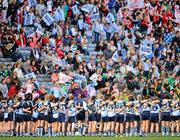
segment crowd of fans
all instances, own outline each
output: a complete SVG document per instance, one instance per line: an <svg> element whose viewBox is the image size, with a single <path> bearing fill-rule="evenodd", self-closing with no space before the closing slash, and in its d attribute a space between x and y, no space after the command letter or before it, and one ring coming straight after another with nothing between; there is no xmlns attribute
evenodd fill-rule
<svg viewBox="0 0 180 140"><path fill-rule="evenodd" d="M176 19L175 10L179 10L179 0L144 0L144 8L139 8L131 9L127 7L127 0L44 0L0 0L0 48L3 58L10 58L16 63L13 65L9 65L0 64L0 74L1 78L0 89L0 93L1 99L15 99L21 97L23 100L28 93L32 94L32 100L44 95L52 94L55 98L60 99L65 96L68 99L71 93L75 99L81 98L88 99L92 97L103 97L107 99L113 96L117 99L122 99L126 102L132 100L137 100L151 99L157 96L159 100L168 99L180 99L179 80L180 68L179 70L180 22ZM39 85L36 76L40 74L51 75L51 82L54 84L48 89L45 85ZM24 56L20 53L20 49L30 47L31 52L29 57ZM48 26L49 21L44 20L44 16L48 13L55 20ZM61 9L61 17L55 18L58 7ZM60 81L62 74L69 78L67 81ZM92 45L96 45L94 50L95 54L91 52ZM77 80L76 76L83 77L83 80ZM109 14L112 15L112 19L107 18ZM26 78L28 74L32 74L30 78ZM83 8L86 5L92 9ZM94 18L95 15L99 15Z"/></svg>

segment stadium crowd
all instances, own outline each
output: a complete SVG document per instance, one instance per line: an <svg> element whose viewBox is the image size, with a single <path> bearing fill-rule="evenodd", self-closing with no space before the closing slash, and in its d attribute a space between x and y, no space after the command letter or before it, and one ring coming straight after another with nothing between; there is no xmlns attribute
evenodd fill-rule
<svg viewBox="0 0 180 140"><path fill-rule="evenodd" d="M178 0L60 0L0 0L0 51L3 58L11 58L16 64L0 64L0 75L1 79L0 88L0 135L19 136L63 136L68 135L72 136L76 134L96 136L98 135L108 136L121 135L125 134L126 136L139 135L146 136L153 133L165 135L180 135L180 85L179 81L180 67L179 53L180 43L180 31L179 6L180 4ZM40 74L51 75L51 80L52 86L40 85L37 80L36 76ZM20 53L20 49L30 47L31 51L29 58ZM95 44L95 51L92 48Z"/></svg>

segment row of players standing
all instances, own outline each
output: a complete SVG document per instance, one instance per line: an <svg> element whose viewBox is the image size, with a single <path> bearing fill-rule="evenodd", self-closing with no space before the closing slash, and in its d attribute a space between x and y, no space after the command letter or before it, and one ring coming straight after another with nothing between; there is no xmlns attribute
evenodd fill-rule
<svg viewBox="0 0 180 140"><path fill-rule="evenodd" d="M51 95L41 96L33 101L30 93L25 96L25 101L18 97L16 100L10 99L3 102L1 99L0 106L0 122L1 126L3 126L0 130L1 133L7 133L7 131L9 135L34 135L41 136L45 134L50 136L65 135L74 135L76 131L80 134L97 135L97 134L101 135L110 136L116 134L122 134L125 132L126 136L134 134L147 135L149 132L154 133L154 129L157 135L161 124L161 129L162 135L169 135L170 128L173 136L175 131L179 135L180 108L180 104L178 100L171 100L165 99L161 101L157 99L139 101L137 100L125 102L122 100L116 100L114 96L110 96L109 98L99 98L93 97L87 100L82 98L76 99L70 94L68 98L62 97L60 100L55 98Z"/></svg>

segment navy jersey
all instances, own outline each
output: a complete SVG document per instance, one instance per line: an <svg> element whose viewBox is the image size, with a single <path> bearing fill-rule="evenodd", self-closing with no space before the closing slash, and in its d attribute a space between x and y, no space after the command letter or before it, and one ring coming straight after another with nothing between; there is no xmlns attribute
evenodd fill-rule
<svg viewBox="0 0 180 140"><path fill-rule="evenodd" d="M170 102L166 102L168 103L162 105L162 112L170 112L171 110L170 106Z"/></svg>
<svg viewBox="0 0 180 140"><path fill-rule="evenodd" d="M126 113L129 114L134 114L134 112L135 112L133 107L126 107Z"/></svg>
<svg viewBox="0 0 180 140"><path fill-rule="evenodd" d="M52 110L53 116L53 118L58 118L59 113L58 112L58 105L55 103L51 103L51 106L53 106Z"/></svg>
<svg viewBox="0 0 180 140"><path fill-rule="evenodd" d="M143 103L145 104L142 104L141 108L142 112L146 111L150 111L150 108L148 104L147 103Z"/></svg>
<svg viewBox="0 0 180 140"><path fill-rule="evenodd" d="M102 101L100 107L101 116L104 117L108 116L107 105L106 103Z"/></svg>
<svg viewBox="0 0 180 140"><path fill-rule="evenodd" d="M78 99L76 102L76 106L78 110L79 112L79 110L84 111L83 106L83 100L82 99Z"/></svg>
<svg viewBox="0 0 180 140"><path fill-rule="evenodd" d="M180 106L180 102L176 102L173 108L172 112L172 116L180 116L180 112L179 108Z"/></svg>
<svg viewBox="0 0 180 140"><path fill-rule="evenodd" d="M53 112L52 113L53 110L52 105L48 100L46 103L45 101L46 110L45 111L45 115L52 114Z"/></svg>
<svg viewBox="0 0 180 140"><path fill-rule="evenodd" d="M24 114L23 111L23 102L19 102L21 103L18 103L18 105L15 109L15 114L23 115Z"/></svg>
<svg viewBox="0 0 180 140"><path fill-rule="evenodd" d="M120 114L124 114L124 111L119 112L118 109L122 109L124 106L125 108L124 103L123 101L117 101L115 104L115 109L118 111L116 113Z"/></svg>
<svg viewBox="0 0 180 140"><path fill-rule="evenodd" d="M67 105L68 109L68 116L75 116L76 114L76 106L73 100L72 102L71 99L68 103L68 107Z"/></svg>
<svg viewBox="0 0 180 140"><path fill-rule="evenodd" d="M3 104L4 103L0 102L0 110L3 109Z"/></svg>
<svg viewBox="0 0 180 140"><path fill-rule="evenodd" d="M58 109L59 107L59 113L65 113L66 111L66 103L59 103Z"/></svg>
<svg viewBox="0 0 180 140"><path fill-rule="evenodd" d="M32 116L34 117L32 118L38 118L38 113L39 115L38 108L38 103L36 102L34 104L33 102L33 107L34 107Z"/></svg>
<svg viewBox="0 0 180 140"><path fill-rule="evenodd" d="M77 109L81 111L81 112L85 112L83 111L87 110L87 105L85 101L81 99L79 99L76 101L76 105Z"/></svg>
<svg viewBox="0 0 180 140"><path fill-rule="evenodd" d="M87 105L89 111L93 111L91 112L95 113L97 109L96 110L96 106L94 102L92 102Z"/></svg>
<svg viewBox="0 0 180 140"><path fill-rule="evenodd" d="M108 113L108 117L112 117L116 115L115 110L115 104L112 102L107 105Z"/></svg>
<svg viewBox="0 0 180 140"><path fill-rule="evenodd" d="M161 108L160 109L160 105L159 104L155 104L151 106L151 111L149 112L154 113L159 113Z"/></svg>
<svg viewBox="0 0 180 140"><path fill-rule="evenodd" d="M10 101L9 99L7 103L8 107L11 107L12 108L15 103L14 100L10 99Z"/></svg>
<svg viewBox="0 0 180 140"><path fill-rule="evenodd" d="M14 108L13 107L15 103L14 100L10 99L10 101L9 99L7 103L8 109L8 111L9 113L14 111Z"/></svg>
<svg viewBox="0 0 180 140"><path fill-rule="evenodd" d="M32 101L23 101L22 105L23 107L23 109L28 109L32 111L33 103ZM30 113L24 112L25 116L26 115Z"/></svg>
<svg viewBox="0 0 180 140"><path fill-rule="evenodd" d="M39 109L43 107L44 107L45 103L44 101L39 101L38 105L37 103L38 109ZM45 111L46 110L42 110L41 112L40 110L40 113L44 113Z"/></svg>
<svg viewBox="0 0 180 140"><path fill-rule="evenodd" d="M5 103L1 102L0 103L0 112L3 113L5 112Z"/></svg>
<svg viewBox="0 0 180 140"><path fill-rule="evenodd" d="M101 99L97 99L95 102L95 105L97 109L100 109L100 107L102 100Z"/></svg>

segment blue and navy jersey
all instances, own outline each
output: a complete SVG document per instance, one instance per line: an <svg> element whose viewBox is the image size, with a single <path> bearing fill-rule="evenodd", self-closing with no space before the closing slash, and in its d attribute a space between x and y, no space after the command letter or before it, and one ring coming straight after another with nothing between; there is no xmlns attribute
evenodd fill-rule
<svg viewBox="0 0 180 140"><path fill-rule="evenodd" d="M14 100L10 99L10 101L9 99L7 103L8 107L11 107L12 108L15 103Z"/></svg>
<svg viewBox="0 0 180 140"><path fill-rule="evenodd" d="M108 109L109 110L115 110L115 104L114 103L110 103L107 105Z"/></svg>
<svg viewBox="0 0 180 140"><path fill-rule="evenodd" d="M87 105L84 100L80 99L76 101L76 106L78 110L81 110L83 112L83 111L87 110ZM82 110L81 109L82 109Z"/></svg>
<svg viewBox="0 0 180 140"><path fill-rule="evenodd" d="M34 107L32 116L35 118L37 118L39 113L38 110L38 103L33 103L33 105L35 108Z"/></svg>
<svg viewBox="0 0 180 140"><path fill-rule="evenodd" d="M179 108L180 106L180 102L176 102L173 108L172 112L172 116L180 116L180 112Z"/></svg>
<svg viewBox="0 0 180 140"><path fill-rule="evenodd" d="M80 99L76 101L76 106L84 107L83 106L83 101L85 100Z"/></svg>
<svg viewBox="0 0 180 140"><path fill-rule="evenodd" d="M0 109L4 108L3 107L3 103L1 101L0 103Z"/></svg>
<svg viewBox="0 0 180 140"><path fill-rule="evenodd" d="M155 104L151 106L151 111L149 112L154 113L159 113L161 108L159 104Z"/></svg>
<svg viewBox="0 0 180 140"><path fill-rule="evenodd" d="M66 112L66 103L59 103L59 107L58 105L59 109L60 114L62 112L60 111Z"/></svg>
<svg viewBox="0 0 180 140"><path fill-rule="evenodd" d="M58 118L59 113L58 110L58 105L55 103L51 103L51 106L53 106L52 110L53 116L53 118ZM54 107L54 105L55 105L55 106Z"/></svg>
<svg viewBox="0 0 180 140"><path fill-rule="evenodd" d="M170 112L171 110L170 106L170 102L166 102L168 103L162 105L162 112Z"/></svg>
<svg viewBox="0 0 180 140"><path fill-rule="evenodd" d="M106 117L108 114L107 108L107 104L106 103L102 101L100 107L101 116L104 117Z"/></svg>
<svg viewBox="0 0 180 140"><path fill-rule="evenodd" d="M52 106L51 102L47 101L46 103L45 101L45 106L47 107L45 111L45 115L52 114L53 112L52 113L53 109L52 107L51 104Z"/></svg>
<svg viewBox="0 0 180 140"><path fill-rule="evenodd" d="M115 104L115 109L118 109L116 110L121 109L124 107L125 107L124 102L122 101L117 101ZM120 112L117 111L116 113L120 114L124 114L124 111Z"/></svg>
<svg viewBox="0 0 180 140"><path fill-rule="evenodd" d="M6 102L5 104L4 102L3 107L4 112L8 113L8 106Z"/></svg>
<svg viewBox="0 0 180 140"><path fill-rule="evenodd" d="M38 108L42 108L44 105L44 101L40 101L38 104Z"/></svg>
<svg viewBox="0 0 180 140"><path fill-rule="evenodd" d="M5 104L5 103L0 102L0 107L1 113L4 113L5 111L5 106L4 108Z"/></svg>
<svg viewBox="0 0 180 140"><path fill-rule="evenodd" d="M89 104L88 102L88 110L93 112L94 114L96 111L96 107L94 102L90 102Z"/></svg>
<svg viewBox="0 0 180 140"><path fill-rule="evenodd" d="M102 100L101 99L97 99L95 102L95 107L98 109L100 109L101 104Z"/></svg>
<svg viewBox="0 0 180 140"><path fill-rule="evenodd" d="M58 106L56 105L57 106L53 106L52 110L53 114L56 113L58 113ZM55 103L51 103L51 107L53 104Z"/></svg>
<svg viewBox="0 0 180 140"><path fill-rule="evenodd" d="M83 110L85 109L81 110L83 107L83 100L79 99L81 100L77 100L76 102L76 106L78 110L85 111Z"/></svg>
<svg viewBox="0 0 180 140"><path fill-rule="evenodd" d="M126 109L126 113L129 114L134 114L134 112L135 112L133 107L127 107Z"/></svg>
<svg viewBox="0 0 180 140"><path fill-rule="evenodd" d="M108 111L108 115L109 117L113 117L116 113L115 112L115 106L114 102L112 102L108 104L107 107Z"/></svg>
<svg viewBox="0 0 180 140"><path fill-rule="evenodd" d="M45 102L43 101L39 101L37 105L38 109L39 109L45 106ZM44 113L46 111L44 110L43 110L38 113Z"/></svg>
<svg viewBox="0 0 180 140"><path fill-rule="evenodd" d="M23 115L24 114L23 111L23 102L20 102L18 106L17 106L15 110L15 114Z"/></svg>
<svg viewBox="0 0 180 140"><path fill-rule="evenodd" d="M124 107L124 102L123 101L119 101L115 103L115 107L116 109L120 109Z"/></svg>
<svg viewBox="0 0 180 140"><path fill-rule="evenodd" d="M75 116L76 114L76 103L75 105L74 101L69 101L68 104L67 108L68 106L68 116Z"/></svg>
<svg viewBox="0 0 180 140"><path fill-rule="evenodd" d="M142 112L149 111L151 110L148 104L147 103L143 103L145 104L142 104L141 109Z"/></svg>

